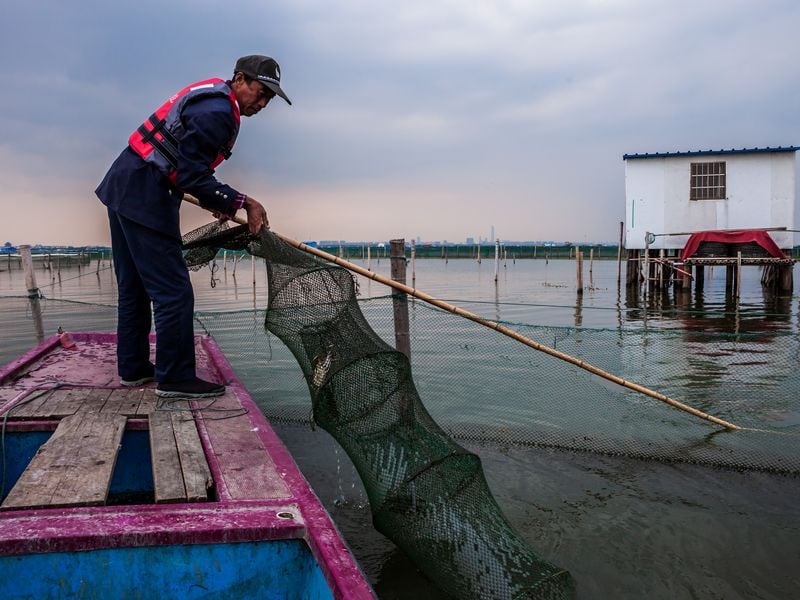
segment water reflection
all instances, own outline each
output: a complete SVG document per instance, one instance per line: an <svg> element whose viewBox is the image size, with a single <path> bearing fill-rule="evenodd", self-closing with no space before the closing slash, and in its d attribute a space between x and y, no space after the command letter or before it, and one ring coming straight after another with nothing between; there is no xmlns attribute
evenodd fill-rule
<svg viewBox="0 0 800 600"><path fill-rule="evenodd" d="M647 365L648 377L661 385L664 392L692 401L693 406L720 416L728 415L734 420L742 414L772 414L780 423L791 411L791 398L799 387L792 358L797 351L794 316L792 312L792 297L759 285L758 297L753 289L745 301L736 297L729 287L699 286L689 289L678 286L653 293L643 300L634 287L626 290L625 324L641 327L642 345L658 348Z"/></svg>

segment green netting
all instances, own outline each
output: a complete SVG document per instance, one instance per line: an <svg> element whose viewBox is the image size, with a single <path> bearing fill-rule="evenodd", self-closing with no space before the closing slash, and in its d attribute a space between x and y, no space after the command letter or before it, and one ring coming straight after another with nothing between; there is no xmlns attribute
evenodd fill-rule
<svg viewBox="0 0 800 600"><path fill-rule="evenodd" d="M314 421L333 435L349 455L367 490L375 527L405 551L421 569L444 590L458 598L562 598L574 595L569 573L538 558L529 545L510 527L488 489L478 457L459 446L438 426L425 409L415 387L408 358L388 345L371 327L358 306L353 278L345 269L321 261L291 247L269 232L253 238L242 227L225 231L217 224L195 231L185 239L187 264L198 267L212 260L220 247L246 251L267 260L270 293L264 326L283 341L299 363L311 395Z"/></svg>

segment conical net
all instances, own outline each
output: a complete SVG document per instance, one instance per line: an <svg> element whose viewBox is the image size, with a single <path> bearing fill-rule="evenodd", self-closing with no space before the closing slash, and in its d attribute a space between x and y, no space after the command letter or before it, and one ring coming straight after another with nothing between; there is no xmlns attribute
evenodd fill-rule
<svg viewBox="0 0 800 600"><path fill-rule="evenodd" d="M360 310L352 275L344 269L296 249L268 231L252 237L244 226L231 228L217 223L193 231L184 238L185 257L189 268L198 268L213 260L219 249L244 250L267 261L269 285L265 327L284 342L300 364L310 391L314 421L333 436L349 456L358 471L368 495L376 529L402 548L422 571L442 589L456 598L524 599L529 598L572 598L573 584L569 573L539 558L530 547L509 525L488 488L479 458L452 441L425 410L415 387L408 358L387 344L372 329Z"/></svg>

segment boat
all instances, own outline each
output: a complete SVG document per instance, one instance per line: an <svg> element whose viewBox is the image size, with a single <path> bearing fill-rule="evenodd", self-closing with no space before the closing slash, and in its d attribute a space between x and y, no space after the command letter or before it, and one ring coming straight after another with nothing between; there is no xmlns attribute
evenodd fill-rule
<svg viewBox="0 0 800 600"><path fill-rule="evenodd" d="M138 387L122 387L116 374L116 335L109 333L82 332L53 335L0 370L0 403L2 467L0 518L0 594L1 598L100 597L149 597L190 598L209 597L305 599L375 599L374 592L326 510L212 338L198 335L195 342L199 377L227 384L225 394L217 398L188 401L157 398L152 384Z"/></svg>

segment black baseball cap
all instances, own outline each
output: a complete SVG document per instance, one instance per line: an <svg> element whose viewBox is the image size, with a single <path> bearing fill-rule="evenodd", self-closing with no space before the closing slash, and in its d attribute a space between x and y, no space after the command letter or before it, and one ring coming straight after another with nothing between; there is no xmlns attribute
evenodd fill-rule
<svg viewBox="0 0 800 600"><path fill-rule="evenodd" d="M290 105L292 104L287 96L280 87L280 69L278 64L273 58L261 55L248 55L238 59L235 66L234 72L241 72L248 77L257 81L282 98Z"/></svg>

